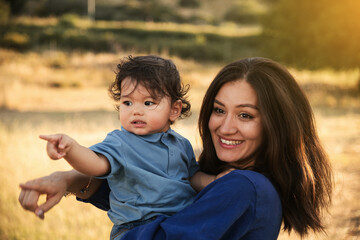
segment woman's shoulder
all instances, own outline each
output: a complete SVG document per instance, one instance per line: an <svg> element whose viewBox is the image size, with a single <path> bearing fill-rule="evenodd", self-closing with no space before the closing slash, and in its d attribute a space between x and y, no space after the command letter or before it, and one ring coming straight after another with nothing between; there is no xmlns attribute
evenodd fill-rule
<svg viewBox="0 0 360 240"><path fill-rule="evenodd" d="M260 184L264 184L267 186L273 186L269 179L262 174L254 171L248 170L234 170L219 179L218 178L219 182L234 183L239 183L239 181L244 182L248 182L246 183L251 184L255 185L253 187L257 188L259 183Z"/></svg>
<svg viewBox="0 0 360 240"><path fill-rule="evenodd" d="M253 200L261 200L261 202L273 202L280 203L280 199L276 189L272 183L267 177L260 173L254 171L246 170L234 170L216 181L213 187L221 189L226 193L227 191L233 198L239 197L244 198L253 198Z"/></svg>
<svg viewBox="0 0 360 240"><path fill-rule="evenodd" d="M264 175L258 172L249 170L235 170L226 175L228 179L223 179L226 181L235 181L233 182L240 181L247 181L252 184L255 189L270 189L276 191L276 190L272 182Z"/></svg>
<svg viewBox="0 0 360 240"><path fill-rule="evenodd" d="M258 215L266 214L266 212L273 211L281 213L282 209L281 202L279 195L275 187L272 183L267 177L260 173L254 171L246 170L235 170L224 176L222 184L227 185L231 185L234 189L232 192L234 198L242 196L246 193L251 200L256 202L257 214Z"/></svg>
<svg viewBox="0 0 360 240"><path fill-rule="evenodd" d="M235 170L227 174L228 178L232 178L235 181L239 180L243 181L247 181L252 184L255 189L264 188L268 188L276 190L275 189L275 188L271 181L265 176L262 174L258 172L249 170Z"/></svg>
<svg viewBox="0 0 360 240"><path fill-rule="evenodd" d="M281 224L282 212L282 206L280 197L275 187L267 177L260 173L248 170L234 170L220 179L217 189L227 188L228 190L230 185L232 189L223 194L234 200L234 204L241 204L236 200L239 200L246 204L248 204L254 208L255 217L259 223L271 223L276 230Z"/></svg>

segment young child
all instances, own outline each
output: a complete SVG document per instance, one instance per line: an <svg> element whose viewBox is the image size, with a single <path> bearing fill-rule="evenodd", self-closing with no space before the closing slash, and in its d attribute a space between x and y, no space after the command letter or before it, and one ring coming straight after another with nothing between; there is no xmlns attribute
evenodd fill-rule
<svg viewBox="0 0 360 240"><path fill-rule="evenodd" d="M40 138L48 141L47 152L50 158L54 160L65 158L72 167L78 171L91 176L99 176L107 179L111 190L109 217L114 224L111 234L111 238L119 239L125 232L133 227L144 224L152 220L159 214L172 215L192 203L196 193L189 183L189 179L198 171L198 167L193 150L189 141L171 129L170 126L178 117L187 116L190 110L190 103L184 98L189 88L181 83L178 71L172 61L154 56L139 56L134 58L130 56L118 66L115 82L111 85L109 90L114 100L118 103L117 107L121 125L121 130L115 130L109 133L103 142L94 145L89 148L80 145L73 139L65 134L41 135ZM202 175L198 179L202 185Z"/></svg>

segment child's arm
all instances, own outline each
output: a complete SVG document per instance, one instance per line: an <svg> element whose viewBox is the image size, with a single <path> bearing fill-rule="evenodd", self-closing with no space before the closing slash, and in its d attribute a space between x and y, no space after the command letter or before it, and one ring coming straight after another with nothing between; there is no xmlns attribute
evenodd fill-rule
<svg viewBox="0 0 360 240"><path fill-rule="evenodd" d="M87 175L94 176L99 176L107 174L110 170L110 165L106 157L102 155L98 155L91 150L79 144L72 138L64 134L55 134L53 135L40 135L40 138L47 141L47 153L51 159L56 160L62 158L66 159L69 164L75 169L80 172Z"/></svg>
<svg viewBox="0 0 360 240"><path fill-rule="evenodd" d="M195 191L199 192L209 184L219 178L220 178L225 175L234 170L236 170L232 168L228 170L222 172L217 175L211 175L204 173L200 171L196 172L189 180L191 185Z"/></svg>

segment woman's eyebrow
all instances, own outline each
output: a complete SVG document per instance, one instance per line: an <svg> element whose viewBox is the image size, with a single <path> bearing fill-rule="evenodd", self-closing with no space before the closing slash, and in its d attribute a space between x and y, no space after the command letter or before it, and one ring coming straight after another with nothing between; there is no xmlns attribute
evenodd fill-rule
<svg viewBox="0 0 360 240"><path fill-rule="evenodd" d="M252 108L258 110L260 109L255 105L251 104L240 104L235 107L247 107Z"/></svg>
<svg viewBox="0 0 360 240"><path fill-rule="evenodd" d="M225 105L218 100L216 99L215 98L214 102L222 106L223 106Z"/></svg>
<svg viewBox="0 0 360 240"><path fill-rule="evenodd" d="M235 106L236 108L247 107L252 108L258 110L260 109L255 105L251 104L239 104ZM222 106L225 106L223 103L216 99L215 98L214 102Z"/></svg>

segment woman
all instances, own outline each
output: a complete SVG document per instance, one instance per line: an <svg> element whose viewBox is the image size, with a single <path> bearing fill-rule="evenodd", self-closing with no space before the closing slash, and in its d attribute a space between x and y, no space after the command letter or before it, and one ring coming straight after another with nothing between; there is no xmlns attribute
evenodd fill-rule
<svg viewBox="0 0 360 240"><path fill-rule="evenodd" d="M248 58L227 65L220 71L211 84L204 98L199 117L199 127L204 149L199 158L200 170L208 174L224 176L211 183L199 193L193 204L171 217L159 216L151 223L132 229L122 239L276 239L282 222L285 231L294 231L304 237L310 230L319 231L325 230L321 218L323 210L327 209L331 201L332 183L332 173L328 159L320 144L316 131L313 115L309 102L292 76L285 68L272 60L261 58ZM73 171L62 173L55 173L47 177L31 181L24 185L19 200L24 208L35 212L40 216L59 201L65 190L79 192L82 186L88 186L88 179ZM106 207L107 187L101 187L97 194L93 194L101 183L93 182L87 193L77 195L84 198L91 196L90 202L98 206ZM37 201L40 193L48 194L49 200L43 207L37 207Z"/></svg>

